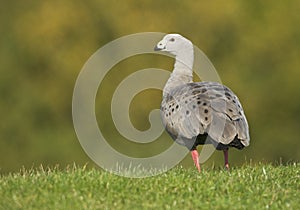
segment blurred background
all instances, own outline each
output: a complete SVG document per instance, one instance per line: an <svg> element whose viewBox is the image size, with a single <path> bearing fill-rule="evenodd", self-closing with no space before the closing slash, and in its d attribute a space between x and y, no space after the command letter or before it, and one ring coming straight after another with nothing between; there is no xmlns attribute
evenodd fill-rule
<svg viewBox="0 0 300 210"><path fill-rule="evenodd" d="M41 164L49 166L58 164L62 166L75 163L80 165L87 164L93 168L93 163L83 151L74 131L72 120L72 94L76 79L83 65L94 52L107 43L122 36L140 32L177 32L188 38L206 54L214 65L224 84L230 87L239 97L244 107L250 125L251 145L242 151L232 149L230 155L231 165L238 165L251 161L284 162L299 161L300 157L300 68L300 1L295 0L287 1L236 1L232 0L204 1L159 1L145 0L111 1L47 0L39 1L35 0L21 1L12 0L2 2L0 9L0 65L1 70L0 79L0 173L19 171L22 166L28 168ZM131 143L118 134L110 115L110 100L115 89L126 76L140 69L154 67L172 70L173 61L170 57L156 55L140 55L125 60L114 67L106 76L99 88L95 107L99 126L112 146L127 154L138 157L146 157L159 150L165 149L173 140L165 133L155 143L139 145ZM161 91L151 89L138 94L131 103L130 114L134 126L141 130L149 129L148 115L151 110L160 106ZM204 166L222 165L223 159L222 152L216 152ZM188 155L181 164L187 167L192 166L192 158Z"/></svg>

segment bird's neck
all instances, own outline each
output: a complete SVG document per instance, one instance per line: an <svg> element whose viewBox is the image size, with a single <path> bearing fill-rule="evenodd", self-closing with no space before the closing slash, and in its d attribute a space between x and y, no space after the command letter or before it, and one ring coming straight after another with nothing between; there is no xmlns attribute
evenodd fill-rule
<svg viewBox="0 0 300 210"><path fill-rule="evenodd" d="M181 51L183 52L176 56L175 61L174 68L164 88L163 92L163 96L165 96L172 91L172 89L178 86L183 85L187 83L193 82L193 69L194 55L193 50L189 49L191 50L185 51L187 52Z"/></svg>

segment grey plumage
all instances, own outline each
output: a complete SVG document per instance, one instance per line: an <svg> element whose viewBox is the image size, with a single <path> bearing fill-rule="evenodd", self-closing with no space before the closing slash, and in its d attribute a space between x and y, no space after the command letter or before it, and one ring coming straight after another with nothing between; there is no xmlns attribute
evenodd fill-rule
<svg viewBox="0 0 300 210"><path fill-rule="evenodd" d="M248 146L250 139L248 129L248 124L243 109L239 100L235 94L227 87L215 82L198 82L196 83L189 83L175 87L165 96L163 98L161 105L161 117L164 125L167 131L172 137L172 138L185 146L190 146L194 140L195 141L198 136L207 134L214 142L223 144L224 145L228 145L235 139L241 142L242 146L241 147ZM207 143L213 143L208 141Z"/></svg>
<svg viewBox="0 0 300 210"><path fill-rule="evenodd" d="M178 34L168 34L156 45L155 50L165 51L175 55L175 62L173 71L164 88L163 93L163 99L161 105L161 115L162 121L167 131L176 142L187 147L191 152L195 164L200 172L200 166L198 158L197 145L202 144L213 144L219 150L224 150L225 167L229 169L228 160L228 151L229 147L235 147L239 149L249 145L250 141L248 123L241 104L237 96L227 87L221 84L214 82L192 82L192 71L194 58L193 45L189 40Z"/></svg>

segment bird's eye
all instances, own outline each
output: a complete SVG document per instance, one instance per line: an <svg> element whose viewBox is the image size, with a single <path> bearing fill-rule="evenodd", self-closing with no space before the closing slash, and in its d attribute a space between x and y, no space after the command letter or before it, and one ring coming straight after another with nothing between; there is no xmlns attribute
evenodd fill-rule
<svg viewBox="0 0 300 210"><path fill-rule="evenodd" d="M168 41L174 42L175 40L176 39L172 38Z"/></svg>

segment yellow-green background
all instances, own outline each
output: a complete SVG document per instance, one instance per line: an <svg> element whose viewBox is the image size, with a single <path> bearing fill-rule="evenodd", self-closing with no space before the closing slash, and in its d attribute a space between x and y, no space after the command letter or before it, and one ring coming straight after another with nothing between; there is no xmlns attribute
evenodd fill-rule
<svg viewBox="0 0 300 210"><path fill-rule="evenodd" d="M215 66L224 83L236 92L242 102L250 124L251 146L242 151L233 150L231 157L232 164L237 165L247 161L298 161L300 157L300 68L300 0L284 1L236 1L232 0L204 1L180 0L168 1L138 0L118 1L112 0L108 1L50 0L36 1L32 0L22 1L1 1L0 14L0 120L0 172L16 171L23 166L29 167L41 164L47 165L76 163L83 164L92 162L83 151L75 134L72 122L72 93L76 78L85 62L95 51L108 42L125 35L141 32L178 32L192 40L208 56ZM111 144L129 154L140 157L151 153L156 148L171 143L171 139L166 135L152 145L137 145L128 142L117 133L109 113L111 95L119 82L128 75L142 68L157 67L172 70L172 59L154 55L152 56L137 56L120 63L108 74L100 87L96 105L96 110L99 126ZM151 109L159 107L161 91L149 90L138 95L132 103L130 114L134 125L141 130L148 129L148 114ZM209 166L222 161L222 154L218 151L205 165ZM189 156L182 163L188 166L193 164Z"/></svg>

